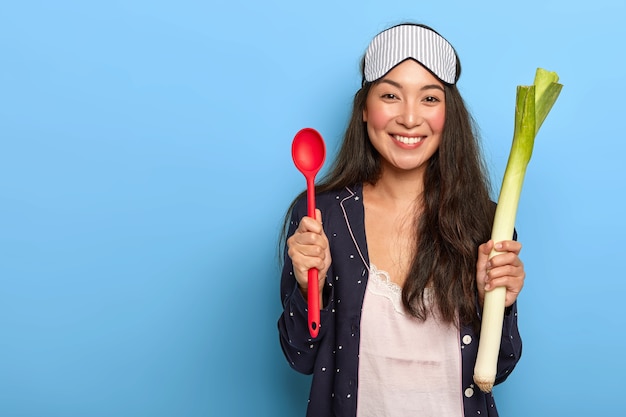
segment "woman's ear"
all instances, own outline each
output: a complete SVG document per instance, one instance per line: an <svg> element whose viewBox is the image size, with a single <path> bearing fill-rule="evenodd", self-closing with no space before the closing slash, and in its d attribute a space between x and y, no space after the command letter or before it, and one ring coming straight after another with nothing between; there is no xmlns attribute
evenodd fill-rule
<svg viewBox="0 0 626 417"><path fill-rule="evenodd" d="M367 109L366 106L363 110L362 115L363 113L362 119L363 117L363 122L367 122Z"/></svg>

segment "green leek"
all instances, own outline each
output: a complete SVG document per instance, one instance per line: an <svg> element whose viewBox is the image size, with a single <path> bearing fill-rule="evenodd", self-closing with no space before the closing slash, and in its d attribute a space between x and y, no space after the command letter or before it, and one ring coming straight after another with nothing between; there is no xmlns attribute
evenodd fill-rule
<svg viewBox="0 0 626 417"><path fill-rule="evenodd" d="M516 214L526 169L532 154L535 136L558 97L562 87L558 82L558 75L554 72L550 72L538 67L533 86L517 86L514 134L512 146L503 179L493 224L491 238L495 243L513 238ZM478 353L474 371L474 381L483 392L490 392L494 386L502 332L505 305L506 287L499 287L485 293ZM499 253L493 249L490 258Z"/></svg>

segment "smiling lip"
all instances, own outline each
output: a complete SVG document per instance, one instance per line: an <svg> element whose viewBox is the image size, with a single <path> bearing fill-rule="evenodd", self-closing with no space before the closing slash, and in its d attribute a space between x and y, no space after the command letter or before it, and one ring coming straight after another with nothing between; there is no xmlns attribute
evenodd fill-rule
<svg viewBox="0 0 626 417"><path fill-rule="evenodd" d="M397 135L395 134L391 136L397 141L403 144L408 145L416 145L422 142L426 137L424 136L407 136Z"/></svg>

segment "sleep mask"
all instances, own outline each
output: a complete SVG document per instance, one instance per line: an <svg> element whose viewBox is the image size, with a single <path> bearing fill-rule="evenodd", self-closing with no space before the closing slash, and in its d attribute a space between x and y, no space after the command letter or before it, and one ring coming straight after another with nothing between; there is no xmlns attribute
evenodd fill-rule
<svg viewBox="0 0 626 417"><path fill-rule="evenodd" d="M444 38L432 30L421 26L410 24L403 24L388 29L378 34L371 42L366 51L364 63L364 81L373 82L382 77L397 65L409 58L414 59L430 71L444 83L451 84L456 83L456 54L450 43Z"/></svg>

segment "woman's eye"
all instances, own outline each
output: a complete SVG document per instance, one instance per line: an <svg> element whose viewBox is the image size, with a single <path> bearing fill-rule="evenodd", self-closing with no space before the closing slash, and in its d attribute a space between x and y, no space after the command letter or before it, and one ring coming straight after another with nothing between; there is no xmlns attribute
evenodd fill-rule
<svg viewBox="0 0 626 417"><path fill-rule="evenodd" d="M382 97L384 99L392 100L396 100L398 98L395 94L389 93L385 93L387 94L383 94Z"/></svg>
<svg viewBox="0 0 626 417"><path fill-rule="evenodd" d="M437 96L426 96L423 100L424 103L428 105L436 105L443 102L443 99Z"/></svg>

